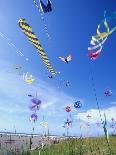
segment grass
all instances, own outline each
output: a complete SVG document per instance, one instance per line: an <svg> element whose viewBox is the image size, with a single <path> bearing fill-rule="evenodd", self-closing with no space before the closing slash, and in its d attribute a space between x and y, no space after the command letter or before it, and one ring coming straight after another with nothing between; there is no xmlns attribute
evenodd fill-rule
<svg viewBox="0 0 116 155"><path fill-rule="evenodd" d="M63 141L58 144L55 144L47 147L41 150L39 150L23 153L23 155L116 155L116 137L110 137L110 140L109 147L105 138L89 138L76 140L72 139L67 140Z"/></svg>

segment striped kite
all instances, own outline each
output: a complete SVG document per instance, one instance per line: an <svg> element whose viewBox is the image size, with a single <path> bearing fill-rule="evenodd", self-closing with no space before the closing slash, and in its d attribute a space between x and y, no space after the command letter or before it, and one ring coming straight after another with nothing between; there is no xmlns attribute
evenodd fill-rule
<svg viewBox="0 0 116 155"><path fill-rule="evenodd" d="M51 74L54 76L56 75L56 73L49 61L48 57L46 56L45 52L42 47L38 39L32 30L32 28L30 27L25 19L20 19L18 23L19 23L19 26L24 34L25 34L27 38L33 45L37 50L37 51L39 54L44 63Z"/></svg>

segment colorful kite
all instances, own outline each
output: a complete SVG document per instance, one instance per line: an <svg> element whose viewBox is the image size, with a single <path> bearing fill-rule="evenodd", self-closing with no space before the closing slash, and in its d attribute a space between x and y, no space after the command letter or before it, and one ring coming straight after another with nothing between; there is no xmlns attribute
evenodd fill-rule
<svg viewBox="0 0 116 155"><path fill-rule="evenodd" d="M64 121L64 126L62 127L67 128L72 127L72 121L67 118L65 122Z"/></svg>
<svg viewBox="0 0 116 155"><path fill-rule="evenodd" d="M25 75L25 72L23 75L23 79L26 83L31 84L33 83L34 79L32 75L32 73L31 75L28 71Z"/></svg>
<svg viewBox="0 0 116 155"><path fill-rule="evenodd" d="M108 38L110 34L112 34L116 29L116 27L114 27L110 30L107 20L108 20L106 17L106 12L104 12L104 21L102 22L106 30L105 32L100 32L100 29L102 24L100 23L97 28L97 35L93 36L92 37L92 41L91 39L90 43L92 46L93 47L88 47L88 49L90 52L90 56L89 56L91 60L96 60L97 58L100 54L102 50L104 44ZM96 50L95 52L92 50Z"/></svg>
<svg viewBox="0 0 116 155"><path fill-rule="evenodd" d="M70 53L67 57L59 57L60 60L63 61L63 62L68 64L72 59L72 57Z"/></svg>
<svg viewBox="0 0 116 155"><path fill-rule="evenodd" d="M50 0L48 0L48 1L47 5L44 4L42 0L40 0L40 6L41 10L43 13L47 13L52 11L52 5Z"/></svg>
<svg viewBox="0 0 116 155"><path fill-rule="evenodd" d="M65 87L69 87L70 83L69 81L66 81L65 85L67 86Z"/></svg>
<svg viewBox="0 0 116 155"><path fill-rule="evenodd" d="M81 101L77 101L74 103L74 107L77 109L82 107L82 105Z"/></svg>
<svg viewBox="0 0 116 155"><path fill-rule="evenodd" d="M66 109L65 107L66 112L71 112L71 107L70 106L66 106Z"/></svg>
<svg viewBox="0 0 116 155"><path fill-rule="evenodd" d="M35 124L35 120L36 122L38 118L37 114L33 113L30 118L30 121L33 121Z"/></svg>
<svg viewBox="0 0 116 155"><path fill-rule="evenodd" d="M112 95L112 91L110 90L106 90L104 93L105 96L107 97Z"/></svg>
<svg viewBox="0 0 116 155"><path fill-rule="evenodd" d="M97 52L90 51L89 57L91 60L95 60L100 56L101 52L102 51L95 51Z"/></svg>
<svg viewBox="0 0 116 155"><path fill-rule="evenodd" d="M37 9L43 13L47 13L52 11L52 4L50 0L48 0L47 5L43 3L45 2L41 1L43 0L39 0L40 4L40 10L39 10L39 6L37 5L36 0L33 0L34 3L37 8Z"/></svg>
<svg viewBox="0 0 116 155"><path fill-rule="evenodd" d="M35 98L31 99L31 104L29 108L31 109L29 110L35 111L40 109L41 104L41 100L37 99L38 98Z"/></svg>
<svg viewBox="0 0 116 155"><path fill-rule="evenodd" d="M45 52L40 44L40 43L36 36L32 30L32 28L30 27L25 19L20 19L19 21L19 25L22 31L26 36L28 39L33 45L37 50L41 58L46 66L50 73L54 76L56 75L56 73L50 63L48 58L45 53Z"/></svg>

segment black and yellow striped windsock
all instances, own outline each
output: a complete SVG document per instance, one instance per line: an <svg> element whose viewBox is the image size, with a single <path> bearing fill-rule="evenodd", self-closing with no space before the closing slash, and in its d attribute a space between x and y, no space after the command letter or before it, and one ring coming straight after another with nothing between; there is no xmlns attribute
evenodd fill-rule
<svg viewBox="0 0 116 155"><path fill-rule="evenodd" d="M37 50L40 55L41 58L46 66L50 73L54 76L56 75L56 73L53 68L49 61L48 57L46 56L45 52L42 47L39 41L36 36L33 32L31 27L30 27L25 19L20 19L19 22L18 21L20 27L22 31L26 36L28 39L34 46Z"/></svg>

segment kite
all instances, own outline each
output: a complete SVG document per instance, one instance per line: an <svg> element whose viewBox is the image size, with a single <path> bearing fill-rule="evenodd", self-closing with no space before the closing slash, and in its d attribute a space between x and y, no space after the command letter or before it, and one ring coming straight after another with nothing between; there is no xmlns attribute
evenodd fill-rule
<svg viewBox="0 0 116 155"><path fill-rule="evenodd" d="M77 109L82 107L82 105L81 101L77 101L74 103L74 107Z"/></svg>
<svg viewBox="0 0 116 155"><path fill-rule="evenodd" d="M72 126L72 121L67 118L68 119L64 122L64 126L62 127L67 128L68 128Z"/></svg>
<svg viewBox="0 0 116 155"><path fill-rule="evenodd" d="M66 84L65 84L67 88L70 84L70 82L68 81L66 81Z"/></svg>
<svg viewBox="0 0 116 155"><path fill-rule="evenodd" d="M112 91L110 90L106 90L104 93L105 96L107 97L112 95Z"/></svg>
<svg viewBox="0 0 116 155"><path fill-rule="evenodd" d="M100 52L99 50L95 52L91 51L90 52L89 56L91 60L95 60L100 56L101 52L101 50Z"/></svg>
<svg viewBox="0 0 116 155"><path fill-rule="evenodd" d="M115 27L110 30L108 23L107 19L108 20L106 17L106 11L104 11L104 19L103 23L106 29L106 32L101 33L100 30L101 24L98 25L97 32L97 36L93 36L97 39L95 40L102 40L102 43L100 44L104 44L110 34L112 34L116 29L116 27ZM110 20L109 19L109 21L110 21Z"/></svg>
<svg viewBox="0 0 116 155"><path fill-rule="evenodd" d="M17 65L13 65L13 74L14 72L19 75L23 75L23 69L20 65L16 64Z"/></svg>
<svg viewBox="0 0 116 155"><path fill-rule="evenodd" d="M115 119L113 118L110 119L113 121L115 121Z"/></svg>
<svg viewBox="0 0 116 155"><path fill-rule="evenodd" d="M33 121L35 123L36 120L37 122L38 116L34 113L33 113L30 118L30 121Z"/></svg>
<svg viewBox="0 0 116 155"><path fill-rule="evenodd" d="M50 0L48 0L48 1L47 5L44 4L42 0L40 0L40 6L41 10L43 13L47 13L52 11L52 5Z"/></svg>
<svg viewBox="0 0 116 155"><path fill-rule="evenodd" d="M110 128L113 128L114 130L114 125L112 124L111 123Z"/></svg>
<svg viewBox="0 0 116 155"><path fill-rule="evenodd" d="M51 79L55 77L52 75L48 75L48 79ZM60 72L56 72L56 74L60 74Z"/></svg>
<svg viewBox="0 0 116 155"><path fill-rule="evenodd" d="M18 70L22 69L22 67L17 65L16 64L15 69Z"/></svg>
<svg viewBox="0 0 116 155"><path fill-rule="evenodd" d="M30 109L35 111L40 109L41 104L41 100L37 99L38 98L35 98L31 99L31 102Z"/></svg>
<svg viewBox="0 0 116 155"><path fill-rule="evenodd" d="M40 125L44 127L45 128L49 127L48 126L48 122L40 122Z"/></svg>
<svg viewBox="0 0 116 155"><path fill-rule="evenodd" d="M59 57L60 60L63 61L63 62L68 64L72 59L72 57L70 53L67 57Z"/></svg>
<svg viewBox="0 0 116 155"><path fill-rule="evenodd" d="M44 17L44 13L46 13L52 11L51 3L50 0L48 0L48 2L47 6L45 5L44 4L41 0L40 3L40 8L39 6L36 2L36 0L33 0L34 5L35 5L39 12L41 16L41 19L44 25L44 30L48 38L51 39L50 35L48 31L46 22Z"/></svg>
<svg viewBox="0 0 116 155"><path fill-rule="evenodd" d="M40 43L36 36L32 30L32 28L30 27L25 19L20 19L19 21L19 25L22 31L26 36L28 39L33 45L37 50L40 56L47 68L50 73L54 76L56 75L56 73L50 63L48 58L45 53L45 52L40 44Z"/></svg>
<svg viewBox="0 0 116 155"><path fill-rule="evenodd" d="M40 10L39 8L39 7L36 2L35 0L33 0L33 1L35 5L39 11L40 13L40 11L44 14L45 13L51 12L52 10L52 4L50 0L48 0L47 5L42 2L44 1L40 0L39 0L40 4Z"/></svg>
<svg viewBox="0 0 116 155"><path fill-rule="evenodd" d="M26 74L24 73L23 75L23 79L26 83L31 84L33 83L34 79L32 75L28 72Z"/></svg>
<svg viewBox="0 0 116 155"><path fill-rule="evenodd" d="M86 116L89 120L92 116L88 114L88 115Z"/></svg>
<svg viewBox="0 0 116 155"><path fill-rule="evenodd" d="M104 13L104 18L103 22L102 22L106 30L106 31L101 33L100 30L102 24L100 23L97 28L97 35L91 37L93 38L91 39L90 43L92 46L93 47L88 47L89 52L90 50L90 56L89 54L90 59L94 60L98 59L97 58L100 54L102 50L104 44L108 38L110 34L112 34L116 29L116 27L114 27L110 30L108 23L108 21L111 21L107 18L106 17L106 10ZM97 50L94 54L93 50Z"/></svg>
<svg viewBox="0 0 116 155"><path fill-rule="evenodd" d="M65 108L66 112L71 112L71 108L72 107L68 106Z"/></svg>
<svg viewBox="0 0 116 155"><path fill-rule="evenodd" d="M47 77L50 79L54 78L53 77L52 75Z"/></svg>
<svg viewBox="0 0 116 155"><path fill-rule="evenodd" d="M107 127L107 121L105 113L104 112L104 116L105 120L102 122L105 135L107 141L109 144L109 137Z"/></svg>
<svg viewBox="0 0 116 155"><path fill-rule="evenodd" d="M29 94L28 93L28 97L33 97L33 95Z"/></svg>

